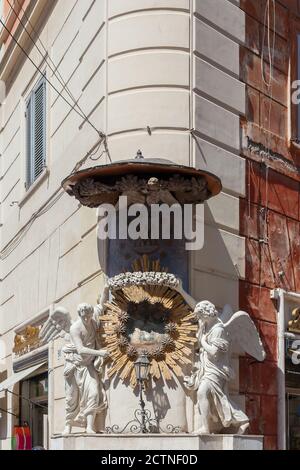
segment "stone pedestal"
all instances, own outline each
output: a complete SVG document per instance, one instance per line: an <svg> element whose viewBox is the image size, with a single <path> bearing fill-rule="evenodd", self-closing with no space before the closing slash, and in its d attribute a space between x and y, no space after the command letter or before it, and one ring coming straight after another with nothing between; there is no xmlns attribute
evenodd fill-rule
<svg viewBox="0 0 300 470"><path fill-rule="evenodd" d="M100 450L110 451L129 450L133 451L140 450L178 450L182 451L217 450L263 450L263 436L257 436L221 435L203 435L177 434L168 435L164 434L132 435L133 434L119 435L104 434L98 435L74 434L69 436L56 435L51 438L51 450Z"/></svg>
<svg viewBox="0 0 300 470"><path fill-rule="evenodd" d="M180 379L173 375L172 387L166 383L162 377L157 381L148 381L146 390L143 395L146 408L151 413L151 417L159 419L161 433L170 431L169 425L171 425L182 433L189 433L194 427L193 419L194 411L194 403L187 390ZM134 410L139 408L139 402L138 389L133 390L122 382L117 380L106 383L108 405L105 420L105 427L95 428L99 430L112 427L117 423L120 429L124 429L127 423L134 419ZM188 375L189 371L187 367L183 367L183 374ZM120 403L126 403L126 406L120 406ZM129 428L125 429L128 433Z"/></svg>

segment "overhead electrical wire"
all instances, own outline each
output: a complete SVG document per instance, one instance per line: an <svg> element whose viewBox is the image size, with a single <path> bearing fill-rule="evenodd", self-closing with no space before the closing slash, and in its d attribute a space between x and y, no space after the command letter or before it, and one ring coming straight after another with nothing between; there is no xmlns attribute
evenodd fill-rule
<svg viewBox="0 0 300 470"><path fill-rule="evenodd" d="M271 140L271 130L270 126L271 122L271 114L273 102L273 89L274 67L276 36L276 5L274 0L267 0L264 13L264 21L262 45L261 56L261 74L262 82L270 96L268 115L267 142L267 154L262 156L261 164L265 166L265 207L260 209L261 214L263 218L263 223L262 231L259 242L260 246L260 263L262 263L262 251L265 250L265 246L267 246L270 252L269 237L268 212L269 198L269 167ZM265 75L264 63L265 57L266 29L267 31L267 43L269 67L269 78L267 79ZM261 297L261 293L263 281L262 276L262 272L260 269L259 278L259 291L258 306L260 309ZM271 4L272 2L273 20L272 28L273 32L273 38L271 43ZM273 267L271 270L274 282L276 282Z"/></svg>
<svg viewBox="0 0 300 470"><path fill-rule="evenodd" d="M104 150L97 159L100 159L105 152L110 160L112 162L108 147L106 135L95 126L84 112L70 91L66 83L59 72L58 68L50 57L45 47L40 39L39 40L45 52L46 56L45 56L37 45L30 32L29 32L11 3L8 0L11 10L13 11L20 23L26 33L43 58L45 62L63 87L67 92L69 96L74 103L74 105L70 103L45 75L43 71L36 65L25 49L19 42L7 27L1 18L0 23L15 43L21 50L34 67L45 79L51 87L68 105L73 110L96 131L99 137L99 140L91 151L88 152L81 160L77 162L71 173L77 171L85 162L89 157L94 161L96 159L92 158L99 150L102 143L104 146ZM11 252L17 247L36 219L47 212L64 194L64 193L60 188L51 197L40 209L33 214L26 224L9 244L5 248L0 254L0 259L2 260L8 257ZM18 2L27 20L31 26L34 33L38 36L28 16L23 8ZM54 69L50 66L47 60L47 54L54 67ZM54 201L55 194L57 195Z"/></svg>
<svg viewBox="0 0 300 470"><path fill-rule="evenodd" d="M275 0L267 0L265 8L263 37L262 48L261 61L262 81L266 88L270 99L268 115L267 142L266 152L261 152L262 156L261 163L265 165L265 207L261 209L264 220L263 219L262 235L260 239L261 251L265 245L269 255L269 260L274 283L277 284L277 276L273 267L273 259L271 251L269 224L269 187L270 183L269 179L270 167L270 161L272 160L271 149L271 117L273 101L274 71L275 52L276 42L276 4ZM268 81L265 75L264 68L266 33L267 29L267 44L269 67L269 76ZM262 272L260 272L259 286L261 291L263 282L262 277ZM291 248L291 244L288 225L287 224L287 229L289 241L289 245ZM258 307L260 307L261 297L261 293L259 296ZM295 279L294 270L292 271L295 285ZM271 42L271 28L273 33L273 37ZM289 285L288 290L293 290ZM279 272L278 274L279 278L281 275ZM268 257L267 253L264 254Z"/></svg>
<svg viewBox="0 0 300 470"><path fill-rule="evenodd" d="M14 238L0 253L0 259L3 260L7 258L13 250L17 247L31 227L35 220L43 215L49 211L61 198L65 193L61 188L57 189L52 196L33 214L27 222L17 234ZM97 152L98 144L96 144L83 158L77 165L83 161L93 156Z"/></svg>
<svg viewBox="0 0 300 470"><path fill-rule="evenodd" d="M38 67L28 54L25 49L18 41L14 36L9 30L3 21L0 18L0 22L9 35L31 63L40 74L44 77L47 82L51 87L68 105L73 110L83 119L86 120L86 116L80 112L75 109L75 103L74 105L69 102L55 86L50 81L46 76L42 70ZM87 121L93 128L97 133L100 136L104 138L106 134L104 134L96 128L96 126L89 121ZM23 29L27 32L25 28ZM36 44L35 47L37 47ZM46 63L46 58L45 61Z"/></svg>
<svg viewBox="0 0 300 470"><path fill-rule="evenodd" d="M7 31L9 35L31 63L38 72L44 77L46 81L57 94L70 106L71 110L73 110L85 121L89 123L92 128L96 131L100 139L98 150L103 142L105 152L111 162L111 158L108 147L106 136L103 132L98 130L95 125L91 122L87 116L78 111L75 107L77 104L72 105L62 94L50 81L44 73L36 64L27 53L23 46L19 42L9 30L3 21L0 18L0 24L2 24L3 28ZM76 171L78 167L77 163L72 172ZM47 61L43 54L42 56L47 64ZM85 161L81 160L81 166ZM23 27L28 34L27 30ZM37 47L35 43L34 41L35 46Z"/></svg>
<svg viewBox="0 0 300 470"><path fill-rule="evenodd" d="M9 35L22 51L24 54L39 73L44 77L47 82L60 97L82 118L85 119L84 115L83 115L74 108L74 104L73 106L61 93L50 81L41 70L35 63L27 53L23 46L19 43L12 33L9 30L3 21L3 20L0 19L0 24L2 24L3 28L7 31ZM98 132L97 128L93 125L94 129L98 134Z"/></svg>
<svg viewBox="0 0 300 470"><path fill-rule="evenodd" d="M18 419L20 417L14 413L11 412L2 408L0 408L0 412L3 412L12 416L13 416Z"/></svg>
<svg viewBox="0 0 300 470"><path fill-rule="evenodd" d="M30 229L36 219L40 217L49 211L61 198L65 193L61 188L57 189L51 196L30 218L11 241L0 253L0 259L3 260L7 258L11 253L20 243L24 237ZM97 152L94 150L89 151L81 161L85 160L91 156L92 156ZM97 148L99 146L96 144Z"/></svg>
<svg viewBox="0 0 300 470"><path fill-rule="evenodd" d="M50 61L53 65L54 69L48 64L46 57L45 60L47 64L53 73L62 85L72 100L79 110L85 117L86 120L91 124L82 108L79 106L78 101L71 92L66 82L63 78L58 69L58 68L52 59L43 43L38 34L35 28L25 10L18 0L16 1L22 11L24 16L31 28L33 33L36 35L37 40L34 39L24 23L23 24L22 19L19 14L18 14L9 0L7 0L12 10L28 35L34 45L39 52L42 57L44 57L43 53L37 45L37 42L38 41L43 49L46 56L48 56Z"/></svg>
<svg viewBox="0 0 300 470"><path fill-rule="evenodd" d="M268 0L265 7L264 18L264 23L262 45L261 63L262 79L267 88L271 87L273 79L273 71L275 52L276 30L276 5L274 0ZM269 79L267 80L265 76L264 69L264 63L265 51L264 51L266 35L266 30L267 28L268 50L268 55L270 71L269 74ZM273 23L272 27L273 31L273 35L272 44L271 43L271 23L270 19L271 13L271 4L272 2L273 18Z"/></svg>
<svg viewBox="0 0 300 470"><path fill-rule="evenodd" d="M23 396L22 394L18 394L7 389L6 388L6 392L12 395L22 399L23 400L27 402L32 406L35 406L43 409L47 411L48 409L48 407L39 403L36 402L28 398Z"/></svg>
<svg viewBox="0 0 300 470"><path fill-rule="evenodd" d="M27 34L34 46L38 51L45 62L64 89L67 93L73 102L75 106L79 111L79 115L96 131L100 139L104 139L100 142L99 146L100 148L102 141L105 147L105 152L108 156L111 161L110 156L106 141L106 135L101 131L92 123L87 115L79 104L78 101L71 92L66 82L63 78L58 69L58 68L52 59L43 43L38 34L25 10L18 0L16 0L25 18L33 31L29 32L21 17L15 9L12 3L8 0L7 0L10 7L19 21L24 30ZM31 34L33 32L36 37L44 51L44 54L38 46L36 41ZM73 109L77 112L73 105L68 103L71 107ZM48 63L47 56L52 65L52 66ZM61 98L63 93L60 93ZM44 75L42 71L39 72ZM59 91L55 89L56 92Z"/></svg>
<svg viewBox="0 0 300 470"><path fill-rule="evenodd" d="M273 100L273 89L274 67L276 36L276 5L274 0L267 0L264 16L264 24L262 48L261 64L262 80L270 93L270 100L268 114L268 126L267 147L268 151L266 159L262 158L266 168L266 192L265 196L266 200L263 241L267 244L269 235L268 232L268 224L267 220L268 214L269 190L269 167L271 139L271 131L270 127L271 123L271 116ZM264 72L264 52L266 32L266 27L268 32L268 48L269 70L269 79L267 82ZM272 2L273 22L272 26L273 34L272 45L271 42L271 4Z"/></svg>

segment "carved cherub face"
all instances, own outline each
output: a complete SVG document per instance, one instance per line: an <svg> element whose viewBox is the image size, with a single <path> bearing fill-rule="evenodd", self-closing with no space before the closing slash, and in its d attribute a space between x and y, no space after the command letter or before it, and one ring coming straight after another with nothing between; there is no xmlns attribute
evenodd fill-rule
<svg viewBox="0 0 300 470"><path fill-rule="evenodd" d="M158 178L154 177L153 177L149 179L147 183L148 190L153 191L155 191L159 189L159 182Z"/></svg>
<svg viewBox="0 0 300 470"><path fill-rule="evenodd" d="M83 323L83 324L88 325L92 322L94 310L93 306L92 306L88 304L80 304L78 307L78 314L81 319Z"/></svg>

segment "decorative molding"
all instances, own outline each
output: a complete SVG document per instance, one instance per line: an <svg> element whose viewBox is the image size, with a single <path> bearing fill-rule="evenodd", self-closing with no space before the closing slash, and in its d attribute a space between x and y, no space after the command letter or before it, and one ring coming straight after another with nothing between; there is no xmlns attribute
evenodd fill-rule
<svg viewBox="0 0 300 470"><path fill-rule="evenodd" d="M175 288L179 285L179 281L175 275L164 272L153 271L145 272L137 271L120 274L108 280L108 285L112 292L134 285L135 286L142 286L159 285L171 288Z"/></svg>
<svg viewBox="0 0 300 470"><path fill-rule="evenodd" d="M73 186L68 186L68 193L75 196L78 201L83 205L93 208L103 204L108 204L116 205L120 196L127 196L129 202L149 205L163 203L170 205L177 204L198 203L202 203L209 198L209 192L205 177L199 177L185 178L179 175L174 175L168 179L164 179L153 177L147 180L133 175L128 175L119 179L112 184L105 184L91 177L78 182Z"/></svg>
<svg viewBox="0 0 300 470"><path fill-rule="evenodd" d="M45 362L48 362L48 344L45 346L43 346L36 349L16 359L14 359L13 364L13 369L15 373L29 368L35 365L41 364Z"/></svg>
<svg viewBox="0 0 300 470"><path fill-rule="evenodd" d="M246 149L252 154L260 157L260 158L269 160L273 162L278 163L278 162L286 168L289 171L298 175L300 174L300 167L287 160L283 155L273 151L269 149L262 144L255 141L248 137L247 138L247 145Z"/></svg>
<svg viewBox="0 0 300 470"><path fill-rule="evenodd" d="M15 335L14 340L14 344L12 352L14 353L13 364L14 369L22 369L43 361L48 358L48 346L44 348L39 336L41 330L44 324L47 320L50 314L53 309L53 305L51 305L33 317L16 327L14 331ZM23 362L25 365L23 368Z"/></svg>
<svg viewBox="0 0 300 470"><path fill-rule="evenodd" d="M21 356L36 349L40 346L39 334L41 329L40 326L34 327L36 326L27 326L22 334L16 334L14 340L14 344L13 351L17 356Z"/></svg>

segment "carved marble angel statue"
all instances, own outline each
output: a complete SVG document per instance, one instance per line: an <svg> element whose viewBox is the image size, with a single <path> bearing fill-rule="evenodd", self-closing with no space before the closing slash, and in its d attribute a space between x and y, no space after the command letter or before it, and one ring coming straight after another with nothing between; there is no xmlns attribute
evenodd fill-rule
<svg viewBox="0 0 300 470"><path fill-rule="evenodd" d="M245 312L239 311L234 314L230 306L226 306L220 316L214 305L209 300L198 303L179 286L178 290L192 308L198 320L199 330L198 328L199 361L195 365L196 371L191 376L184 379L187 388L197 391L197 404L200 415L200 428L194 433L199 434L225 433L244 434L249 426L249 420L245 413L235 405L229 396L228 386L234 375L231 365L231 358L234 353L238 354L247 353L262 362L265 358L265 352L257 330L249 315Z"/></svg>
<svg viewBox="0 0 300 470"><path fill-rule="evenodd" d="M64 378L65 382L66 404L66 414L64 434L71 434L73 426L84 427L87 433L91 434L95 434L94 425L96 414L106 409L106 396L101 379L101 371L104 359L108 356L108 352L100 347L97 331L99 314L103 312L103 305L106 300L108 291L108 287L106 286L99 305L95 308L88 304L83 303L78 306L78 320L72 323L70 314L64 307L57 307L43 327L40 334L41 339L45 343L55 339L60 336L64 336L65 340L65 344L63 351L65 358Z"/></svg>

